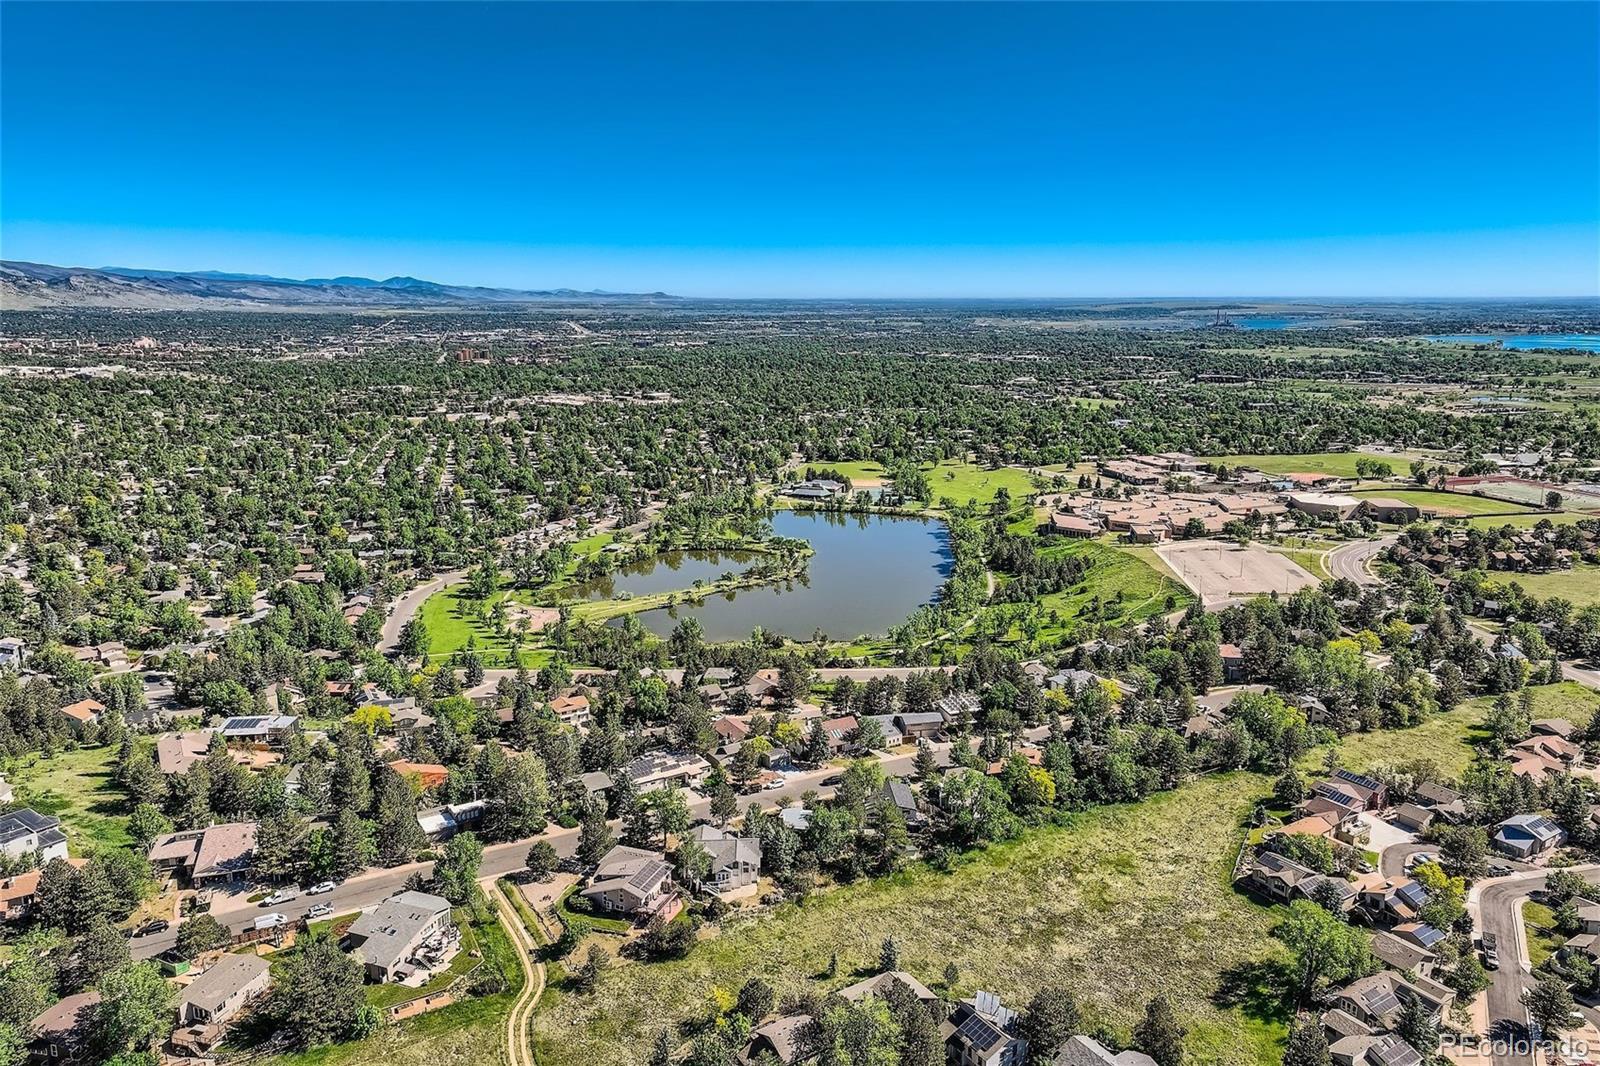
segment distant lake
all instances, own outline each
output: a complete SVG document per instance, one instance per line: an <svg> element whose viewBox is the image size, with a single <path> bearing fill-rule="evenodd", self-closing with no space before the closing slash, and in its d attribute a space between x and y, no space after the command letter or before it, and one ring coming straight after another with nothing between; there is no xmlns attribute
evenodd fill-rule
<svg viewBox="0 0 1600 1066"><path fill-rule="evenodd" d="M1257 316L1243 316L1232 319L1239 328L1250 330L1279 330L1315 327L1319 320L1308 318Z"/></svg>
<svg viewBox="0 0 1600 1066"><path fill-rule="evenodd" d="M833 640L884 634L930 600L951 571L948 531L942 522L913 518L809 512L779 511L772 521L776 535L807 540L815 551L809 560L805 580L753 587L711 597L699 606L686 605L643 612L637 616L652 633L666 637L682 617L697 617L709 642L745 640L756 626L797 639L809 639L818 628ZM696 575L710 580L735 567L736 554L684 559L675 570L665 562L650 571L635 566L636 573L618 576L619 586L635 594L689 587Z"/></svg>
<svg viewBox="0 0 1600 1066"><path fill-rule="evenodd" d="M1498 342L1503 348L1512 350L1575 349L1590 352L1600 352L1600 334L1486 334L1432 335L1424 338L1431 341L1477 344L1488 344Z"/></svg>

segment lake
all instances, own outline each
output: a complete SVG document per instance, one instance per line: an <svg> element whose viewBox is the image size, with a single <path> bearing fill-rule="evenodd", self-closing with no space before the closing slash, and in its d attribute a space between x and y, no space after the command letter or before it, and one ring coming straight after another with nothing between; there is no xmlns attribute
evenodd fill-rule
<svg viewBox="0 0 1600 1066"><path fill-rule="evenodd" d="M729 573L741 573L761 556L747 552L672 551L659 554L644 560L626 564L605 575L579 583L569 592L575 599L604 600L624 595L634 597L690 588L698 581L710 583Z"/></svg>
<svg viewBox="0 0 1600 1066"><path fill-rule="evenodd" d="M1569 334L1484 334L1432 335L1424 338L1431 341L1477 344L1488 344L1498 342L1503 348L1513 350L1574 349L1589 352L1600 352L1600 334Z"/></svg>
<svg viewBox="0 0 1600 1066"><path fill-rule="evenodd" d="M914 518L780 511L773 518L776 535L807 540L815 551L808 563L805 580L746 588L709 598L705 603L642 612L637 616L651 632L666 637L682 617L697 617L709 642L743 640L757 627L805 641L818 629L834 640L886 633L931 599L952 569L947 530L942 522ZM696 576L710 580L731 569L742 570L734 554L674 553L683 557L675 569L666 561L652 568L653 560L628 568L636 572L617 576L615 588L636 594L688 587Z"/></svg>

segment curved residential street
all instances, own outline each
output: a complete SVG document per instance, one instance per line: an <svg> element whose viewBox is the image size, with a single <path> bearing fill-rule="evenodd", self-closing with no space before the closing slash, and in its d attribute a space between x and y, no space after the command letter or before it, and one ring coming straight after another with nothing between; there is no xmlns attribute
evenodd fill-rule
<svg viewBox="0 0 1600 1066"><path fill-rule="evenodd" d="M449 585L464 580L467 570L456 570L442 573L406 592L395 600L383 625L377 651L386 654L395 649L402 629L420 610L423 603L431 596Z"/></svg>
<svg viewBox="0 0 1600 1066"><path fill-rule="evenodd" d="M1522 999L1525 990L1533 986L1521 918L1521 906L1528 896L1546 886L1547 871L1532 871L1481 882L1473 886L1468 895L1468 910L1473 914L1479 933L1493 933L1499 945L1500 968L1492 972L1493 981L1488 991L1488 1018L1491 1036L1507 1042L1493 1058L1497 1066L1533 1066L1533 1056L1513 1047L1515 1041L1528 1035L1528 1015ZM1569 867L1594 884L1600 884L1600 865ZM1585 1011L1591 1021L1597 1020L1595 1011Z"/></svg>
<svg viewBox="0 0 1600 1066"><path fill-rule="evenodd" d="M1385 549L1397 543L1398 535L1392 534L1377 539L1352 542L1330 550L1326 558L1329 571L1335 579L1347 579L1359 585L1368 586L1378 584L1379 580L1369 569L1370 561Z"/></svg>

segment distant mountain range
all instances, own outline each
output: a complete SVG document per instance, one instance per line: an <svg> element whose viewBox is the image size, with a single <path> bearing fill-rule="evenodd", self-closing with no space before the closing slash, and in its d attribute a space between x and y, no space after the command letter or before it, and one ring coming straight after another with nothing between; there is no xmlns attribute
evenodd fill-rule
<svg viewBox="0 0 1600 1066"><path fill-rule="evenodd" d="M181 272L114 267L95 268L63 267L8 260L0 262L0 310L19 310L49 308L127 308L161 310L336 309L366 307L418 308L547 303L639 303L674 302L677 298L662 293L621 293L567 289L531 290L448 285L407 277L392 277L381 281L362 277L299 279L214 271Z"/></svg>

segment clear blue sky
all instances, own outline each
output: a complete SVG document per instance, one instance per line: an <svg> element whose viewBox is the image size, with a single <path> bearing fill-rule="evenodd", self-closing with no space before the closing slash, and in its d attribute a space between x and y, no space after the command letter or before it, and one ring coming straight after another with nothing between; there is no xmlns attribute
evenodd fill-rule
<svg viewBox="0 0 1600 1066"><path fill-rule="evenodd" d="M66 264L233 270L297 276L409 274L447 282L671 291L691 295L1596 295L1600 285L1600 5L1572 4L917 5L622 5L6 4L0 10L0 250L5 257Z"/></svg>

